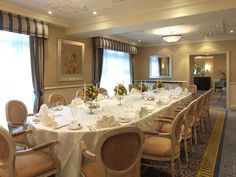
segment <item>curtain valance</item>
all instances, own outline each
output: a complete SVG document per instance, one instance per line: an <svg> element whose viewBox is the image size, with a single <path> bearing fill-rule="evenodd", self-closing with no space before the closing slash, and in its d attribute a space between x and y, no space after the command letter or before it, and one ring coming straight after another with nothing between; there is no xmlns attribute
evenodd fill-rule
<svg viewBox="0 0 236 177"><path fill-rule="evenodd" d="M28 18L30 17L25 17L18 15L13 14L9 12L5 12L0 10L0 30L6 30L4 31L14 32L22 34L25 34L33 36L48 38L49 36L48 26L45 22L34 19Z"/></svg>
<svg viewBox="0 0 236 177"><path fill-rule="evenodd" d="M126 52L132 54L137 54L137 47L133 45L126 43L115 40L109 38L103 37L95 37L94 39L94 43L96 48L102 48L114 50L119 51Z"/></svg>

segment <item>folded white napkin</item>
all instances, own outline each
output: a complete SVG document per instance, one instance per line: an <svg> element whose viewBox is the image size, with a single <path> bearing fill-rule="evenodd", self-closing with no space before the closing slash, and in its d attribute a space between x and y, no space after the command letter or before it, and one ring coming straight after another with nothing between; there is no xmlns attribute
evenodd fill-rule
<svg viewBox="0 0 236 177"><path fill-rule="evenodd" d="M71 102L71 106L78 106L82 104L83 104L83 100L79 97L74 98Z"/></svg>
<svg viewBox="0 0 236 177"><path fill-rule="evenodd" d="M103 128L110 127L118 125L118 121L117 120L112 114L108 113L105 114L101 117L98 118L96 123L96 127L99 128Z"/></svg>
<svg viewBox="0 0 236 177"><path fill-rule="evenodd" d="M141 108L136 111L136 116L138 116L140 118L144 117L146 115L150 112L146 106L144 107L142 106Z"/></svg>
<svg viewBox="0 0 236 177"><path fill-rule="evenodd" d="M39 114L40 124L41 124L48 127L55 127L57 126L57 122L55 121L55 117L51 114L49 113L48 106L46 104L42 104L44 105L41 105L39 112Z"/></svg>
<svg viewBox="0 0 236 177"><path fill-rule="evenodd" d="M105 98L103 94L98 94L97 99L98 101L99 99L99 101L104 99Z"/></svg>
<svg viewBox="0 0 236 177"><path fill-rule="evenodd" d="M139 94L139 92L136 88L132 88L130 92L130 94Z"/></svg>

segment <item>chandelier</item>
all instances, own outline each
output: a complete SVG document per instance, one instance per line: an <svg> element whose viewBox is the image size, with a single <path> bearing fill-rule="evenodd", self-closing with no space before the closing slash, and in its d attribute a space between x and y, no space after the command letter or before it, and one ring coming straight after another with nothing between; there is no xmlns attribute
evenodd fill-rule
<svg viewBox="0 0 236 177"><path fill-rule="evenodd" d="M161 39L166 42L171 43L173 43L179 41L182 37L182 35L164 35L166 36L162 36Z"/></svg>

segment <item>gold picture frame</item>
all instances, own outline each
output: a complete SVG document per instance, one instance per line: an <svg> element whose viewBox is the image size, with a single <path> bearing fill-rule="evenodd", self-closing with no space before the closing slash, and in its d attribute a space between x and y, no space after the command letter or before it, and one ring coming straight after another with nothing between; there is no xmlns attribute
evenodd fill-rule
<svg viewBox="0 0 236 177"><path fill-rule="evenodd" d="M84 56L85 44L80 42L67 40L59 39L58 40L58 81L70 81L83 80Z"/></svg>

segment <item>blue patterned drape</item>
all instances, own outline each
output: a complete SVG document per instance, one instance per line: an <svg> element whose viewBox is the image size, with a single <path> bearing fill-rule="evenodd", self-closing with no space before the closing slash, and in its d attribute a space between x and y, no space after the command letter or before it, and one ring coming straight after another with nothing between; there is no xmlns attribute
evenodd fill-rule
<svg viewBox="0 0 236 177"><path fill-rule="evenodd" d="M1 30L23 34L31 35L31 36L47 38L49 37L48 25L45 22L34 19L28 18L30 17L25 17L0 10L0 30Z"/></svg>

